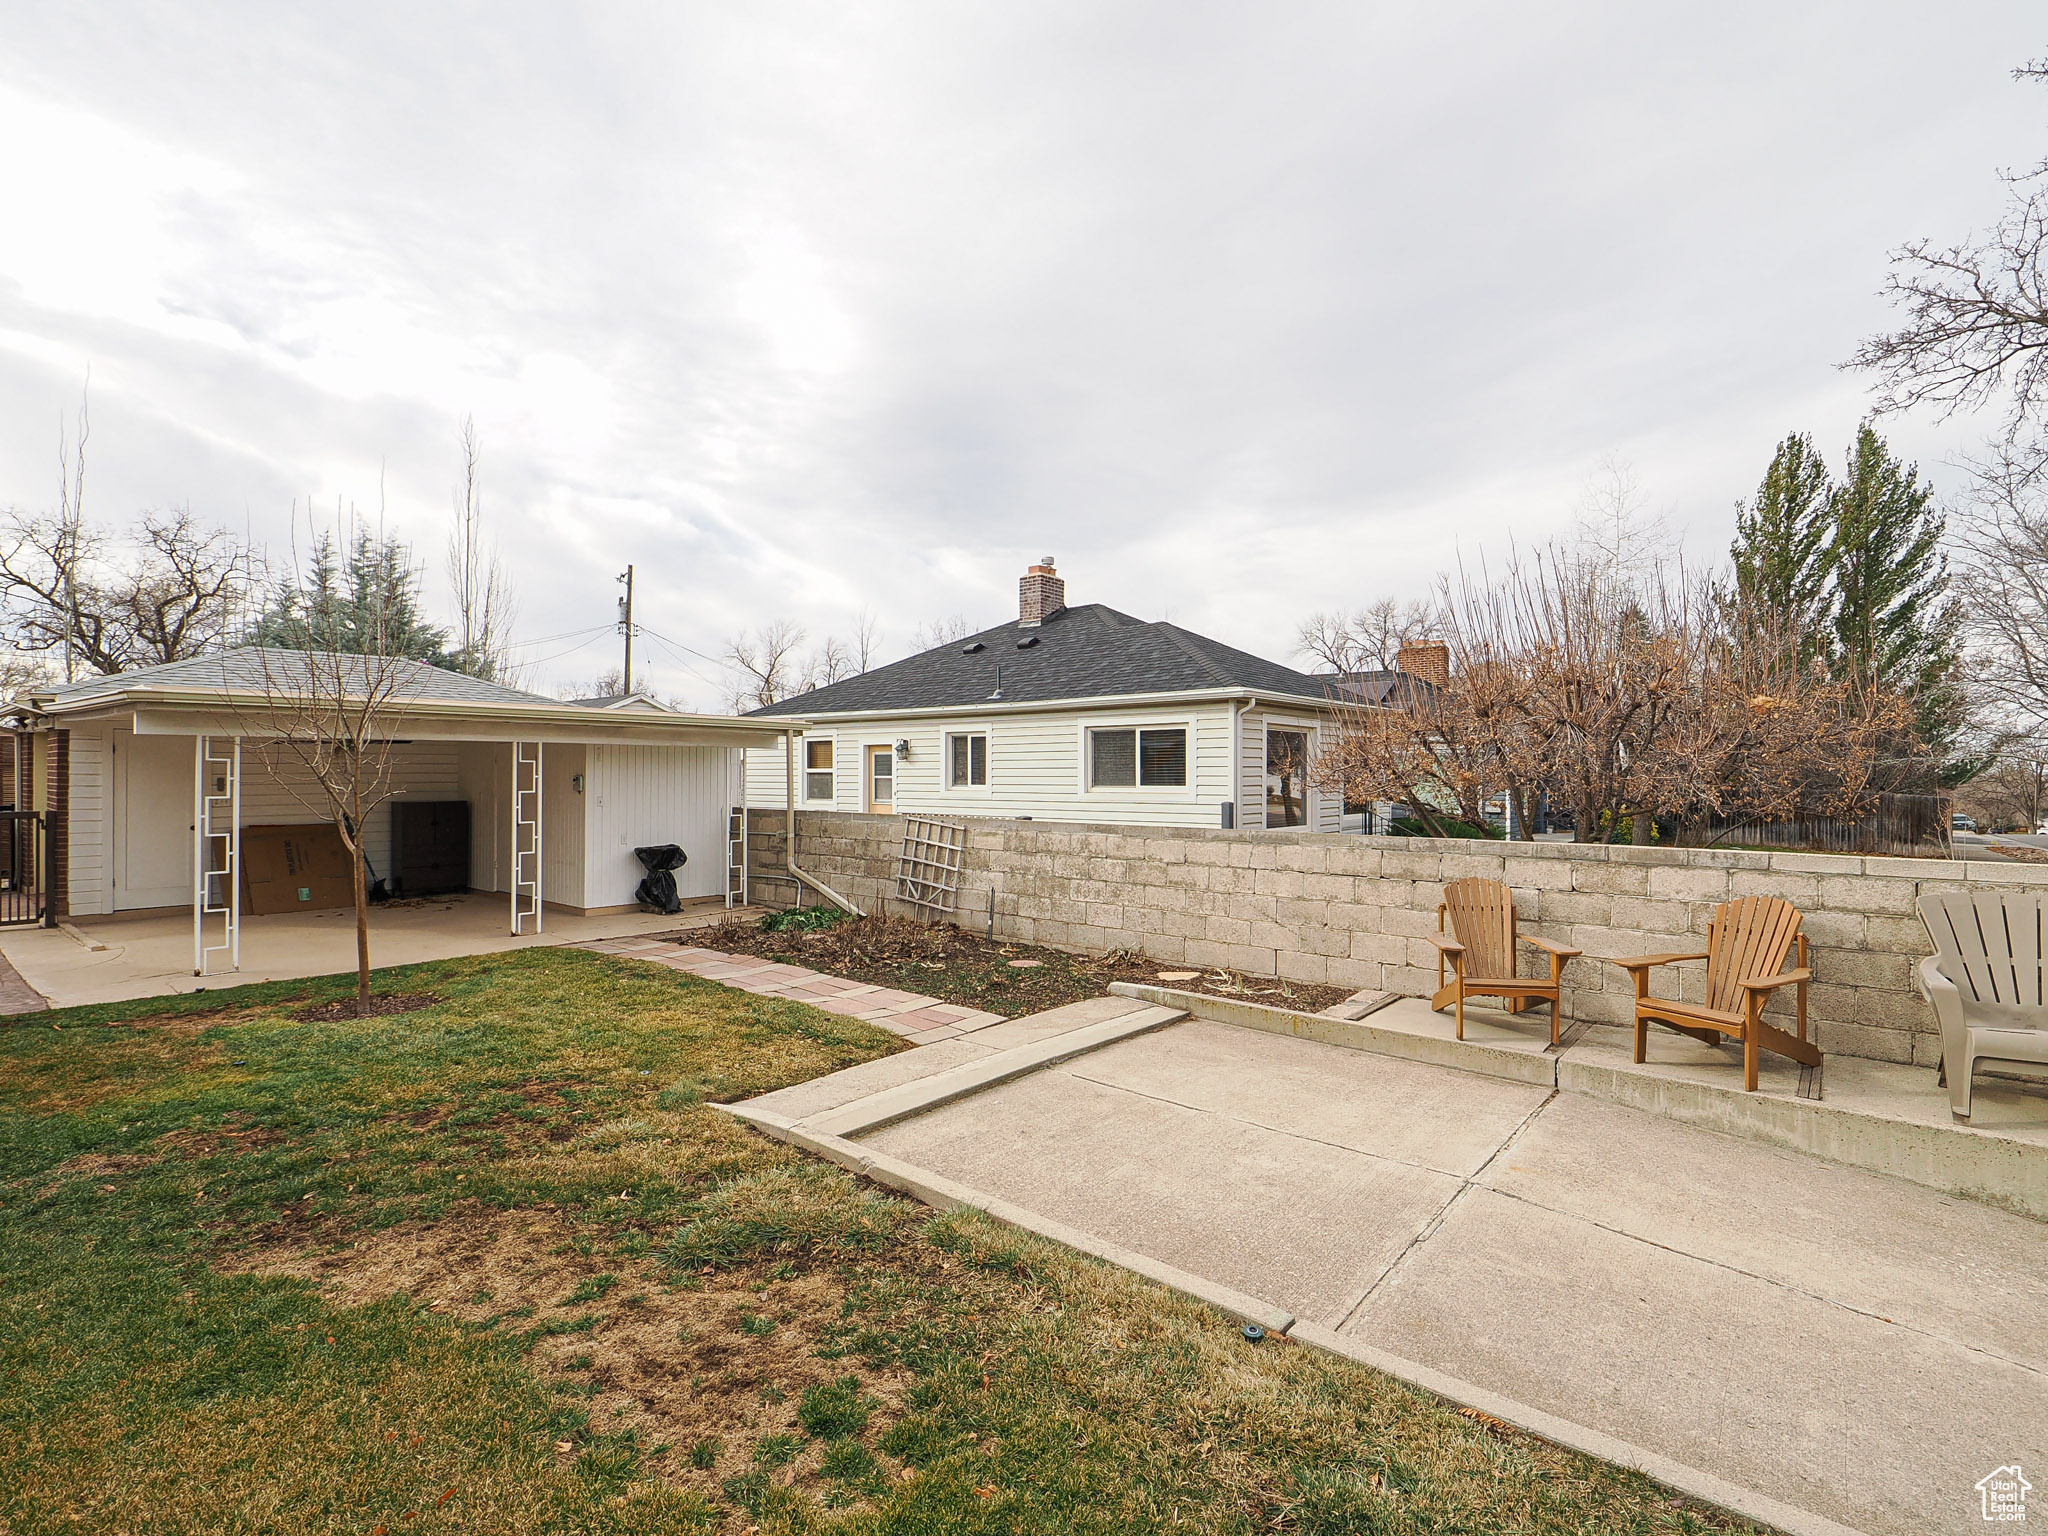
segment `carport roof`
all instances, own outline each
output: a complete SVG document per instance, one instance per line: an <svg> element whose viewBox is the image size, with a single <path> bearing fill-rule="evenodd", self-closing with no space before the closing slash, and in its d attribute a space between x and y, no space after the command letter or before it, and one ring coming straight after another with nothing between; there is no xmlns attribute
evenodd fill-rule
<svg viewBox="0 0 2048 1536"><path fill-rule="evenodd" d="M387 699L393 731L451 739L524 740L739 745L763 744L804 721L747 721L737 717L652 710L597 710L410 660L390 662L397 674L382 678L371 659L320 655L318 666L338 665L352 700L374 688ZM306 653L287 649L244 647L35 691L6 705L4 713L46 723L132 715L135 730L150 734L257 734L278 729L278 716L289 714L312 666ZM331 694L332 684L323 677L319 692Z"/></svg>

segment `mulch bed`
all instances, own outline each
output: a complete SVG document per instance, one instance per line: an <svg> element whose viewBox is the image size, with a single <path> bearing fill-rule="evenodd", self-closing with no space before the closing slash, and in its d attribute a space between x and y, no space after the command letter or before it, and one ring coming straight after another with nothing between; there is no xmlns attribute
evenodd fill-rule
<svg viewBox="0 0 2048 1536"><path fill-rule="evenodd" d="M349 1018L374 1017L411 1012L438 1004L443 998L433 993L373 995L365 1004L353 997L305 1006L294 1010L295 1017L306 1020L325 1021Z"/></svg>
<svg viewBox="0 0 2048 1536"><path fill-rule="evenodd" d="M1352 989L1310 985L1162 962L1126 950L1092 958L1025 944L994 942L951 924L928 925L903 917L870 916L814 931L771 932L745 919L661 936L679 944L762 957L865 983L936 997L943 1002L1016 1017L1107 994L1112 981L1139 982L1313 1012L1346 1000Z"/></svg>

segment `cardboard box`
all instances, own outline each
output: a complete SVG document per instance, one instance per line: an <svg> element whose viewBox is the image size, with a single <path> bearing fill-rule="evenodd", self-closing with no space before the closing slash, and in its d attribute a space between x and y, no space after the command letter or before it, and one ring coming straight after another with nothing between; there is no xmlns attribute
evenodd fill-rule
<svg viewBox="0 0 2048 1536"><path fill-rule="evenodd" d="M279 826L254 826L243 828L241 849L245 910L255 916L354 907L351 857L333 824Z"/></svg>

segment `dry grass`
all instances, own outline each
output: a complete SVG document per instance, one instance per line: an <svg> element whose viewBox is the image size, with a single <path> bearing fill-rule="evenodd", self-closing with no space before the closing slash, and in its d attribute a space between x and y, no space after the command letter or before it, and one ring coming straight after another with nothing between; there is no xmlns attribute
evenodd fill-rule
<svg viewBox="0 0 2048 1536"><path fill-rule="evenodd" d="M300 995L256 992L199 1029L133 1029L139 1009L60 1019L64 1030L0 1032L0 1078L15 1096L0 1137L0 1532L329 1531L982 1532L1686 1532L1747 1528L1671 1499L1645 1480L1451 1411L1373 1373L1276 1342L1253 1348L1220 1316L1121 1272L973 1218L939 1217L745 1131L703 1101L763 1091L896 1048L880 1031L631 962L535 949L418 969L392 981L442 994L436 1007L385 1020L299 1018Z"/></svg>

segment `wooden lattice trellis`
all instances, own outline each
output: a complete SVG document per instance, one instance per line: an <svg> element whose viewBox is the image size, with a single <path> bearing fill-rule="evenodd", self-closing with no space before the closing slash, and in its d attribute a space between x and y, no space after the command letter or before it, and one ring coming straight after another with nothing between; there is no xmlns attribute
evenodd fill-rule
<svg viewBox="0 0 2048 1536"><path fill-rule="evenodd" d="M915 816L905 818L904 841L898 869L898 897L932 919L944 918L955 910L967 829L963 826Z"/></svg>

